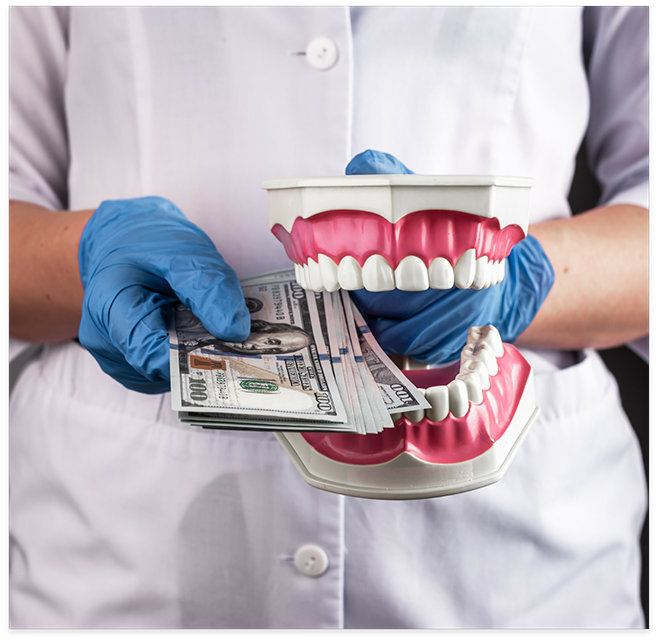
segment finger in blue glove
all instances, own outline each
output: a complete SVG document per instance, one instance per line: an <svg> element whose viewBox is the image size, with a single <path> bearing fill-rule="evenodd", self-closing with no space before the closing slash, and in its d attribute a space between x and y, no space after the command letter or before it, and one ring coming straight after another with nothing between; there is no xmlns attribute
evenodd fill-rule
<svg viewBox="0 0 658 641"><path fill-rule="evenodd" d="M447 363L458 359L471 326L492 324L497 327L504 342L514 342L533 320L553 285L555 272L539 241L530 235L517 244L506 260L506 275L501 283L483 290L463 289L436 290L430 289L421 292L393 291L374 293L363 289L351 292L351 296L379 342L387 352L411 356L426 363ZM383 152L368 150L356 156L347 166L346 174L376 174L413 173L394 157Z"/></svg>
<svg viewBox="0 0 658 641"><path fill-rule="evenodd" d="M208 236L188 219L172 202L158 196L123 200L104 201L91 217L82 234L78 254L81 278L85 291L79 334L80 343L90 351L104 371L130 389L147 393L161 393L169 390L169 344L167 326L168 311L172 302L179 300L189 307L211 334L228 341L246 340L250 330L250 318L236 273L223 259Z"/></svg>

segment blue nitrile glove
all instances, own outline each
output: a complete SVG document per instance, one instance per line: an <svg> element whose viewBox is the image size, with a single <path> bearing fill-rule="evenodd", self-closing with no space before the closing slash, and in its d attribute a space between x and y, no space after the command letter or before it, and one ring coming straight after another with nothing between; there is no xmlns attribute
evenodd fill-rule
<svg viewBox="0 0 658 641"><path fill-rule="evenodd" d="M483 290L463 289L438 290L430 289L420 292L394 291L375 293L362 289L350 294L380 344L387 352L410 356L427 363L445 363L458 359L470 327L491 324L498 329L504 342L514 342L531 323L552 287L554 280L554 270L540 243L534 237L529 236L515 245L506 261L505 277L501 283ZM346 174L374 174L413 173L392 156L378 151L367 150L353 158L346 168Z"/></svg>
<svg viewBox="0 0 658 641"><path fill-rule="evenodd" d="M167 328L167 313L171 302L179 300L189 307L210 333L223 340L240 341L246 339L250 331L250 318L236 273L223 259L208 236L194 224L170 201L156 196L103 202L87 223L81 237L78 254L81 278L85 290L79 334L80 343L90 351L105 372L130 389L147 393L163 393L170 389L169 344Z"/></svg>

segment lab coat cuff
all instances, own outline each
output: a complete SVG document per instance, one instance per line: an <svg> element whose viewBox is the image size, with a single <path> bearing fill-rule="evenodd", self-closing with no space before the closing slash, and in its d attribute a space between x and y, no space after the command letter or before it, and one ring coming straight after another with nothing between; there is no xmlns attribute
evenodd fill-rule
<svg viewBox="0 0 658 641"><path fill-rule="evenodd" d="M631 188L623 190L601 205L628 204L639 206L648 209L649 207L649 181L645 181Z"/></svg>
<svg viewBox="0 0 658 641"><path fill-rule="evenodd" d="M41 194L33 188L25 184L21 181L17 181L12 178L9 182L9 200L15 200L35 204L51 210L60 210L63 208L60 203L54 202L49 198Z"/></svg>

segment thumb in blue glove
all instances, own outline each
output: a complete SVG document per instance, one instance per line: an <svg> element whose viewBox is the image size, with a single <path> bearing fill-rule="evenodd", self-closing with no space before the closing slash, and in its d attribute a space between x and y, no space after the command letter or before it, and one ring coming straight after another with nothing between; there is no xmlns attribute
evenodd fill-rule
<svg viewBox="0 0 658 641"><path fill-rule="evenodd" d="M250 318L236 273L225 262L208 236L194 224L170 201L156 196L103 202L91 217L82 234L78 254L81 278L85 290L79 334L80 343L90 351L105 372L130 389L147 393L164 393L170 388L167 316L171 303L178 300L188 306L211 334L226 341L243 341L250 333Z"/></svg>
<svg viewBox="0 0 658 641"><path fill-rule="evenodd" d="M554 280L554 271L540 243L534 237L529 236L516 244L507 258L505 278L497 285L480 290L452 288L447 290L428 289L420 292L394 291L375 293L363 289L351 293L352 298L364 317L378 341L387 352L411 356L426 363L446 363L456 360L465 344L469 327L494 324L504 342L514 342L531 323L552 287ZM345 170L347 174L376 174L413 173L391 155L370 149L354 157Z"/></svg>

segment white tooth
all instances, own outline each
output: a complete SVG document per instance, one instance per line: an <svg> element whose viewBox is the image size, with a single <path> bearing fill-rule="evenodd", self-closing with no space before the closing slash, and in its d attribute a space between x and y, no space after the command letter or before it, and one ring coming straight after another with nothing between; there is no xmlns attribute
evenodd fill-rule
<svg viewBox="0 0 658 641"><path fill-rule="evenodd" d="M469 408L469 402L467 390L465 383L461 380L455 379L447 385L449 396L450 412L455 416L459 418L465 416Z"/></svg>
<svg viewBox="0 0 658 641"><path fill-rule="evenodd" d="M310 290L312 291L311 282L310 270L310 266L307 264L303 266L303 277L305 284L305 289Z"/></svg>
<svg viewBox="0 0 658 641"><path fill-rule="evenodd" d="M499 333L496 327L492 325L488 325L486 326L474 326L469 329L467 337L467 344L473 344L486 343L490 347L497 358L503 356L504 352L503 343Z"/></svg>
<svg viewBox="0 0 658 641"><path fill-rule="evenodd" d="M425 409L420 409L410 412L403 413L404 415L410 422L415 423L419 422L425 418ZM424 389L418 388L422 395L426 397L426 390Z"/></svg>
<svg viewBox="0 0 658 641"><path fill-rule="evenodd" d="M451 289L454 285L455 280L452 266L448 260L442 257L437 257L432 260L428 269L429 281L429 286L434 289Z"/></svg>
<svg viewBox="0 0 658 641"><path fill-rule="evenodd" d="M425 409L420 409L409 412L405 412L404 417L408 419L412 423L419 423L425 416Z"/></svg>
<svg viewBox="0 0 658 641"><path fill-rule="evenodd" d="M331 258L322 254L318 254L318 262L320 269L323 284L326 290L330 292L337 291L340 287L337 274L339 268Z"/></svg>
<svg viewBox="0 0 658 641"><path fill-rule="evenodd" d="M436 422L444 420L447 416L450 409L448 387L444 385L431 387L426 390L426 398L432 405L431 409L425 410L426 417L430 420Z"/></svg>
<svg viewBox="0 0 658 641"><path fill-rule="evenodd" d="M395 283L393 270L384 257L380 255L375 254L368 257L363 266L362 276L363 280L363 285L367 290L372 292L389 291L395 289Z"/></svg>
<svg viewBox="0 0 658 641"><path fill-rule="evenodd" d="M300 286L304 289L309 289L306 276L307 276L306 265L299 265L299 273L297 277L298 282Z"/></svg>
<svg viewBox="0 0 658 641"><path fill-rule="evenodd" d="M493 280L494 272L493 273L494 264L493 260L489 260L487 264L486 271L486 278L484 288L489 288L493 284Z"/></svg>
<svg viewBox="0 0 658 641"><path fill-rule="evenodd" d="M429 284L428 271L422 259L416 256L410 255L402 259L395 270L395 285L398 289L406 291L423 291L429 289Z"/></svg>
<svg viewBox="0 0 658 641"><path fill-rule="evenodd" d="M489 375L494 375L498 372L498 367L495 355L493 350L488 344L481 342L474 344L467 344L462 351L461 356L461 364L471 359L482 362L486 367Z"/></svg>
<svg viewBox="0 0 658 641"><path fill-rule="evenodd" d="M480 256L475 262L475 273L472 284L472 288L478 290L483 289L486 285L487 278L487 274L488 256Z"/></svg>
<svg viewBox="0 0 658 641"><path fill-rule="evenodd" d="M506 259L501 259L499 266L499 276L498 274L499 281L497 281L501 283L505 276L506 266Z"/></svg>
<svg viewBox="0 0 658 641"><path fill-rule="evenodd" d="M471 401L475 404L480 404L483 400L483 393L480 378L475 372L465 373L461 373L456 376L456 380L462 380L466 386L468 398Z"/></svg>
<svg viewBox="0 0 658 641"><path fill-rule="evenodd" d="M454 275L455 285L459 288L466 289L471 287L475 274L475 249L473 248L464 252L458 260L454 268Z"/></svg>
<svg viewBox="0 0 658 641"><path fill-rule="evenodd" d="M294 263L295 274L297 282L301 287L303 287L302 282L302 266L296 263Z"/></svg>
<svg viewBox="0 0 658 641"><path fill-rule="evenodd" d="M320 292L324 290L324 286L320 269L319 264L311 258L308 258L308 262L309 278L310 289L316 292Z"/></svg>
<svg viewBox="0 0 658 641"><path fill-rule="evenodd" d="M363 288L362 271L360 265L353 256L345 256L341 261L338 267L337 274L339 283L341 288L347 290L357 290Z"/></svg>
<svg viewBox="0 0 658 641"><path fill-rule="evenodd" d="M391 420L395 423L403 417L403 414L401 413L394 413L389 416L391 416Z"/></svg>
<svg viewBox="0 0 658 641"><path fill-rule="evenodd" d="M491 286L495 285L499 283L498 277L499 269L499 261L493 261L491 272Z"/></svg>
<svg viewBox="0 0 658 641"><path fill-rule="evenodd" d="M483 390L489 389L490 383L488 371L486 366L483 362L470 359L463 362L460 367L460 374L465 374L474 373L478 375L480 379L480 385Z"/></svg>

